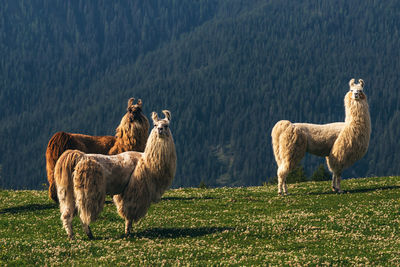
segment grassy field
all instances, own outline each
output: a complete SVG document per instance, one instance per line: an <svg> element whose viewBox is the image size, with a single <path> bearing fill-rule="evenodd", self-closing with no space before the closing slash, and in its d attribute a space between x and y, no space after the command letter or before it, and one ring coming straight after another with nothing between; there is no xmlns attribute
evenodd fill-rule
<svg viewBox="0 0 400 267"><path fill-rule="evenodd" d="M73 220L77 240L69 241L61 224L58 207L47 199L47 191L0 191L0 266L41 265L178 265L354 265L400 265L400 177L381 177L383 178L351 179L342 182L342 188L348 192L344 194L330 193L330 182L313 182L289 185L290 196L278 197L275 186L235 188L199 189L192 188L169 190L163 197L161 202L152 206L147 216L134 226L132 237L123 237L123 221L117 214L109 197L99 219L91 225L95 240L89 240L84 234L77 217Z"/></svg>

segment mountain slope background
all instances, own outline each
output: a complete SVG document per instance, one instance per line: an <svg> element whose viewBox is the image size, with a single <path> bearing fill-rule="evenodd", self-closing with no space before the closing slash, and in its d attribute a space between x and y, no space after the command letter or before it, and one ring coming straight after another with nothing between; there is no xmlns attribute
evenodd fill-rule
<svg viewBox="0 0 400 267"><path fill-rule="evenodd" d="M220 186L258 185L275 176L276 167L272 152L270 134L273 125L280 119L317 123L326 123L344 120L343 98L348 89L348 80L362 78L366 83L365 91L368 95L372 122L372 135L369 149L365 157L344 173L344 177L361 177L399 174L400 98L399 91L400 4L396 1L375 2L367 1L275 1L205 0L193 1L171 0L129 1L6 1L0 8L0 186L7 188L41 188L46 181L44 156L47 142L54 133L61 130L96 135L112 135L125 111L128 97L142 98L145 113L149 118L150 112L168 109L172 112L172 128L178 155L178 167L173 186L196 186L202 181L209 185ZM307 156L303 164L309 174L325 159Z"/></svg>

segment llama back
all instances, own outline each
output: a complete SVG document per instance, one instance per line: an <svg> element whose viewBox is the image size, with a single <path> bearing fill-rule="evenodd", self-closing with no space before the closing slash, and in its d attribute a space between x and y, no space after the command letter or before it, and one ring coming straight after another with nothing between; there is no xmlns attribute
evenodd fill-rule
<svg viewBox="0 0 400 267"><path fill-rule="evenodd" d="M102 211L104 204L106 194L105 191L106 182L101 169L102 167L96 161L92 159L87 157L83 157L78 163L75 168L73 175L74 192L76 200L76 205L79 211L81 219L83 223L88 224L93 221L97 219L98 214Z"/></svg>

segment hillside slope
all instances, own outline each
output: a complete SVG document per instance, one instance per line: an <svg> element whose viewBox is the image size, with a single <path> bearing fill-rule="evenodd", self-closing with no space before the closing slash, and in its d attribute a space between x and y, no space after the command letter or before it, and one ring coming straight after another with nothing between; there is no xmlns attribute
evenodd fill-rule
<svg viewBox="0 0 400 267"><path fill-rule="evenodd" d="M63 1L42 1L37 3L11 2L0 9L3 22L0 28L1 61L0 124L0 186L7 188L40 188L45 181L44 154L47 142L53 133L60 130L99 135L112 134L124 112L127 99L132 96L143 98L145 114L167 108L173 113L172 127L178 154L178 168L174 186L192 186L204 181L210 185L259 185L269 177L275 176L275 168L269 136L274 123L281 119L318 123L325 123L344 120L343 96L348 89L348 80L353 77L365 79L370 104L373 131L369 150L365 158L343 174L346 178L376 175L391 175L400 173L400 146L398 142L400 117L399 67L400 27L398 20L400 5L396 2L335 1L329 4L312 1L219 1L205 0L193 2L152 0L145 3L141 1L78 1L71 5ZM307 157L305 164L309 173L324 160Z"/></svg>
<svg viewBox="0 0 400 267"><path fill-rule="evenodd" d="M88 240L81 227L78 219L72 221L77 240L69 241L62 227L58 207L48 199L46 191L0 191L0 265L49 265L54 266L77 265L208 265L269 265L278 266L289 265L392 266L400 266L399 211L400 177L382 177L365 179L349 179L342 182L347 194L331 193L329 182L313 182L290 185L291 196L279 197L276 192L276 185L256 187L202 189L191 188L168 190L158 204L153 205L146 216L139 223L134 225L132 237L123 237L124 222L117 214L115 206L108 200L98 220L91 225L95 240Z"/></svg>

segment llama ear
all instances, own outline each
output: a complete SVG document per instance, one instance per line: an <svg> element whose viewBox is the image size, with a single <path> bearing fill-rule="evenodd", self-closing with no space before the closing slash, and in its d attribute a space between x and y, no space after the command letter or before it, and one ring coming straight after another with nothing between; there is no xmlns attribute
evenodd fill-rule
<svg viewBox="0 0 400 267"><path fill-rule="evenodd" d="M362 79L357 80L359 81L359 85L360 84L363 89L365 84L364 81Z"/></svg>
<svg viewBox="0 0 400 267"><path fill-rule="evenodd" d="M132 105L135 99L134 98L130 98L128 101L128 107Z"/></svg>
<svg viewBox="0 0 400 267"><path fill-rule="evenodd" d="M156 112L152 112L151 116L154 123L159 121L158 116Z"/></svg>
<svg viewBox="0 0 400 267"><path fill-rule="evenodd" d="M171 119L171 112L167 110L164 110L162 111L165 116L165 117L169 122Z"/></svg>
<svg viewBox="0 0 400 267"><path fill-rule="evenodd" d="M355 85L355 79L354 78L349 81L349 86L352 87Z"/></svg>
<svg viewBox="0 0 400 267"><path fill-rule="evenodd" d="M141 108L142 108L142 104L143 104L141 99L139 99L137 103L137 105Z"/></svg>

